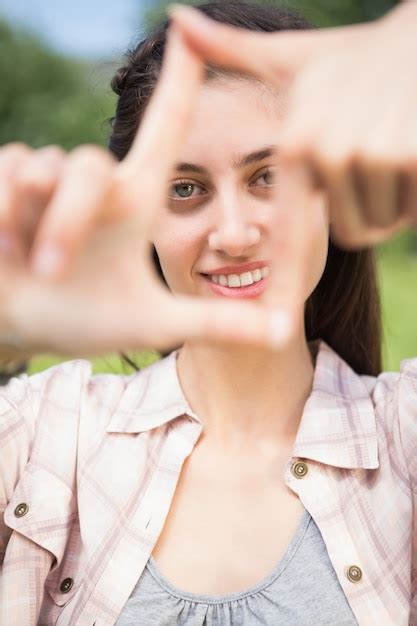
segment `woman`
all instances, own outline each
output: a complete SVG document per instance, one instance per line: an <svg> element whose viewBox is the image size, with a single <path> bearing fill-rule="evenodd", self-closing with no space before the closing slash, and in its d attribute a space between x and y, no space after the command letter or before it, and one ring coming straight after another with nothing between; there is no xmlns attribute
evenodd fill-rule
<svg viewBox="0 0 417 626"><path fill-rule="evenodd" d="M5 551L2 574L3 623L117 624L257 624L404 624L413 619L412 572L413 449L415 438L415 360L404 362L400 375L380 373L379 311L372 252L345 252L329 241L329 217L325 197L318 193L303 214L305 231L303 255L310 261L300 289L306 307L289 342L277 352L255 344L250 348L229 341L217 342L190 336L165 358L132 377L92 376L87 361L72 361L32 377L12 380L2 394L2 465ZM170 188L152 226L155 260L170 291L176 296L267 301L269 271L283 274L285 268L270 262L284 259L286 230L273 239L276 215L284 212L275 200L277 145L271 145L271 128L279 130L286 94L249 77L210 69L197 99L179 156L170 176ZM159 75L166 33L165 23L132 53L113 81L119 100L109 147L117 158L131 164L136 130ZM219 21L261 32L309 26L293 13L233 3L207 4L201 9ZM81 276L104 259L120 264L116 237L130 246L127 258L132 265L137 230L127 235L123 226L110 243L100 234L74 270ZM75 280L66 293L60 283L52 291L68 298L72 287L84 296L95 284ZM101 333L111 321L110 306L102 321L94 311ZM40 297L34 290L22 299L35 309ZM143 185L157 167L151 158L151 167L140 172ZM129 296L124 285L112 285L112 291ZM100 181L103 187L108 170L101 161ZM50 333L53 341L59 330L52 319ZM83 326L76 318L70 331ZM115 276L124 276L120 267L114 267Z"/></svg>

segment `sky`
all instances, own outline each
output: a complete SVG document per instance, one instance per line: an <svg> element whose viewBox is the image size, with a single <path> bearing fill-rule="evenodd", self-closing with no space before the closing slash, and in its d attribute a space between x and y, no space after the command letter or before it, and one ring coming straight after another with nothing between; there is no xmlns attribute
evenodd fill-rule
<svg viewBox="0 0 417 626"><path fill-rule="evenodd" d="M25 26L38 35L54 49L74 57L86 57L97 60L113 58L121 54L135 41L141 37L141 19L147 7L152 6L152 0L0 0L0 16L13 24Z"/></svg>

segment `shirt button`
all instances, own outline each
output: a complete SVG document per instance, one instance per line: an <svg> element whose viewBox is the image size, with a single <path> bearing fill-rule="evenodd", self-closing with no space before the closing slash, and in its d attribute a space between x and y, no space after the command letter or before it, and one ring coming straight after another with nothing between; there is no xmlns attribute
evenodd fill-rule
<svg viewBox="0 0 417 626"><path fill-rule="evenodd" d="M351 565L348 569L346 574L348 579L352 582L358 582L361 580L362 576L362 571L360 567L355 565Z"/></svg>
<svg viewBox="0 0 417 626"><path fill-rule="evenodd" d="M22 517L27 514L27 513L29 510L29 506L25 503L19 503L21 504L17 505L14 511L14 515L17 517Z"/></svg>
<svg viewBox="0 0 417 626"><path fill-rule="evenodd" d="M73 586L74 582L72 578L68 577L63 580L60 585L60 591L63 593L68 593L71 589Z"/></svg>
<svg viewBox="0 0 417 626"><path fill-rule="evenodd" d="M308 466L305 462L299 461L297 461L292 465L291 470L293 474L296 478L302 478L307 474L308 470Z"/></svg>

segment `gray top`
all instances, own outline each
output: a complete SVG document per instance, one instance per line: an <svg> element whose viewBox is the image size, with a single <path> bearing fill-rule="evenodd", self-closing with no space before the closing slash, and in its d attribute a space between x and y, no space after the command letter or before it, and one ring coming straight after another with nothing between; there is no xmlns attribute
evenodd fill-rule
<svg viewBox="0 0 417 626"><path fill-rule="evenodd" d="M159 571L154 558L150 557L142 574L116 623L117 626L171 626L176 625L199 626L255 626L259 625L284 626L359 626L335 573L320 532L309 512L305 510L300 523L285 553L268 576L259 583L242 591L223 595L199 595L184 591L172 585Z"/></svg>

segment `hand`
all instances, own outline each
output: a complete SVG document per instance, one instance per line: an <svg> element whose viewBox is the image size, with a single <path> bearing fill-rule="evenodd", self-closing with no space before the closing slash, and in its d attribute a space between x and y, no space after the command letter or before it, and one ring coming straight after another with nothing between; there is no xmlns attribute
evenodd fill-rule
<svg viewBox="0 0 417 626"><path fill-rule="evenodd" d="M186 338L204 338L227 341L247 341L269 345L271 309L244 302L173 296L160 282L151 263L150 246L154 217L165 201L170 172L201 82L202 62L189 52L178 33L171 31L162 75L129 155L120 165L104 150L91 146L84 146L67 155L60 148L50 147L36 151L21 145L5 146L0 152L0 344L6 352L20 349L26 355L46 351L80 355L122 349L145 348L167 349L179 344Z"/></svg>
<svg viewBox="0 0 417 626"><path fill-rule="evenodd" d="M220 24L208 18L196 9L178 5L171 12L174 23L179 27L191 49L210 63L249 72L279 88L290 87L290 101L280 138L280 183L287 207L306 201L316 187L324 189L328 195L331 233L333 240L342 247L355 249L371 245L388 238L407 225L417 225L417 116L415 110L417 91L417 41L415 34L417 23L417 2L404 2L401 6L373 23L339 28L275 33L259 33Z"/></svg>

